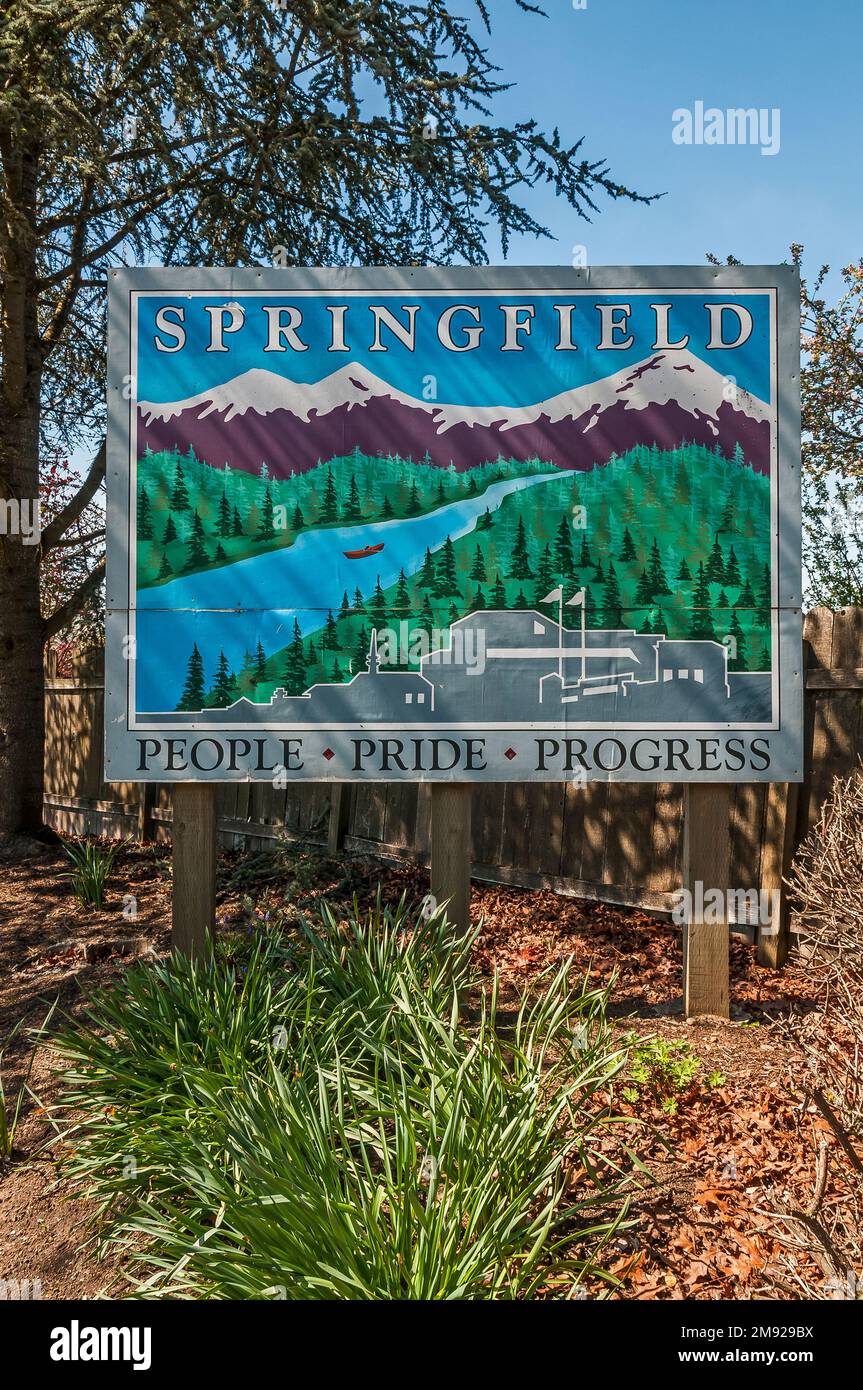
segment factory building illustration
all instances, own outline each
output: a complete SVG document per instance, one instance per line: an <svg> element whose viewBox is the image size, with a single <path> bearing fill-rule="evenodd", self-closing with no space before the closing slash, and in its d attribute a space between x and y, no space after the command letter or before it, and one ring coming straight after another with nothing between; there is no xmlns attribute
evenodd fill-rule
<svg viewBox="0 0 863 1390"><path fill-rule="evenodd" d="M485 610L467 615L448 627L449 642L423 656L418 670L393 669L381 660L377 632L372 630L366 668L344 683L317 683L300 696L276 688L269 703L253 702L242 696L226 708L203 709L195 721L222 726L258 724L273 727L388 725L398 727L502 724L590 726L769 724L772 717L771 674L729 671L727 647L717 641L670 639L657 633L641 634L633 629L598 630L563 626L562 599L557 620L535 610ZM165 722L185 722L189 715L164 713Z"/></svg>

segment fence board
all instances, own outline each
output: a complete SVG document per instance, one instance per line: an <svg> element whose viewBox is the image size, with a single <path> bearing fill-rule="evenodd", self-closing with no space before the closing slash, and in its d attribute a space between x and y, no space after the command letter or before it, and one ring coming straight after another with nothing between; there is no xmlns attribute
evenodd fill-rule
<svg viewBox="0 0 863 1390"><path fill-rule="evenodd" d="M563 784L477 784L472 791L473 860L480 877L656 907L667 905L680 882L681 789L671 784L571 783ZM115 835L136 834L141 789L133 784L106 786L102 759L103 657L99 650L46 671L46 819L62 830ZM832 612L818 608L807 615L805 725L807 777L800 794L796 826L797 841L815 821L835 775L848 775L863 754L863 608ZM295 784L286 789L241 781L220 787L219 816L223 842L270 845L279 833L314 844L326 842L331 789L327 784ZM428 785L396 784L351 784L347 847L424 859L429 851L430 795ZM758 885L763 865L765 837L770 835L766 786L741 784L734 789L730 816L732 884L742 887ZM166 838L171 818L171 786L153 787L152 827L155 838Z"/></svg>
<svg viewBox="0 0 863 1390"><path fill-rule="evenodd" d="M681 833L683 809L682 791L678 785L670 783L656 784L656 799L651 841L652 849L652 865L648 877L648 886L652 891L668 893L679 887L681 879Z"/></svg>
<svg viewBox="0 0 863 1390"><path fill-rule="evenodd" d="M608 788L607 823L602 879L603 883L623 885L638 885L644 883L648 874L650 860L649 849L656 799L655 784L611 783Z"/></svg>
<svg viewBox="0 0 863 1390"><path fill-rule="evenodd" d="M499 864L501 860L501 845L506 785L495 783L491 784L480 784L474 787L472 815L473 856L475 863L491 865Z"/></svg>
<svg viewBox="0 0 863 1390"><path fill-rule="evenodd" d="M416 839L417 799L418 783L392 783L388 785L386 806L385 839L387 843L398 848L409 849L414 846Z"/></svg>

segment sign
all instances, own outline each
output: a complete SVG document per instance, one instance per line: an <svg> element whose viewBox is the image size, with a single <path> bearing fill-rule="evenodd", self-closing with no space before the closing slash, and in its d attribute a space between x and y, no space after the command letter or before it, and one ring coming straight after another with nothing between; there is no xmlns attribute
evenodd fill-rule
<svg viewBox="0 0 863 1390"><path fill-rule="evenodd" d="M794 267L285 270L142 269L110 272L106 760L108 780L467 780L784 781L802 778L798 283Z"/></svg>

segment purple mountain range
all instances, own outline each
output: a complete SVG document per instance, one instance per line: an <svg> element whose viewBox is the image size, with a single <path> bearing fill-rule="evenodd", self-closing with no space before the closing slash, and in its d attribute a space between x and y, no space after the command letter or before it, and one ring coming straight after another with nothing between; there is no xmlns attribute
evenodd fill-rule
<svg viewBox="0 0 863 1390"><path fill-rule="evenodd" d="M216 468L225 464L257 474L264 461L272 477L284 477L357 450L369 455L397 454L464 470L498 458L539 459L565 469L587 469L640 443L670 450L686 439L731 454L739 443L748 462L759 471L769 473L772 411L762 400L734 385L694 355L684 350L656 354L634 367L525 407L444 405L422 400L398 390L357 363L350 363L316 383L295 382L264 369L252 369L215 388L173 403L139 402L138 452L193 448L197 456Z"/></svg>

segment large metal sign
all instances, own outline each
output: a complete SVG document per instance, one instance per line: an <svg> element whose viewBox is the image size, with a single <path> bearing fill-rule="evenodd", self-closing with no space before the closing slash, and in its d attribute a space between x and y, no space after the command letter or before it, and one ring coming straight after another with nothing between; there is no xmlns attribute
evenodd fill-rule
<svg viewBox="0 0 863 1390"><path fill-rule="evenodd" d="M796 780L802 774L798 286L793 267L254 270L148 269L110 273L107 771L108 780Z"/></svg>

